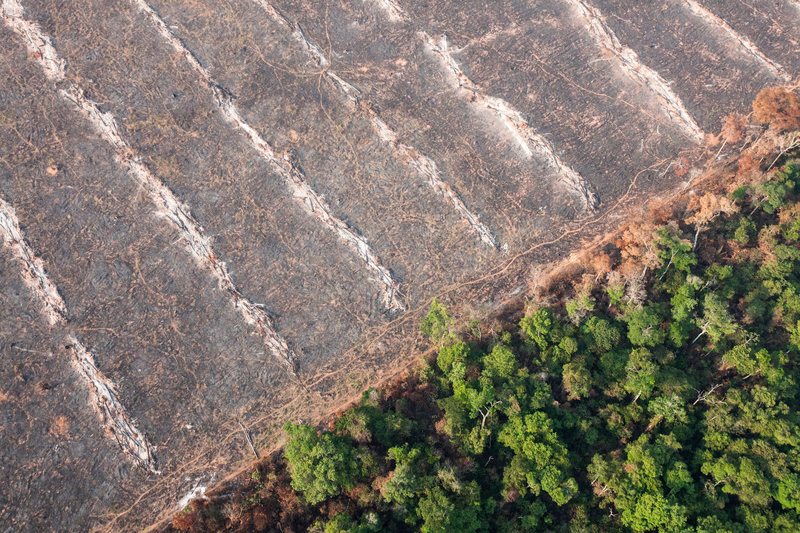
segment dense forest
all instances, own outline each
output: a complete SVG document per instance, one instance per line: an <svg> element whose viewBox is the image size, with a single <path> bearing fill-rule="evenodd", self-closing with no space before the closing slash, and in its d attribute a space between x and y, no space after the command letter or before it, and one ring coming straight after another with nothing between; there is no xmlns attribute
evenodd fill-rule
<svg viewBox="0 0 800 533"><path fill-rule="evenodd" d="M578 271L560 271L533 285L519 320L499 328L456 320L437 299L420 326L439 352L435 360L421 360L410 375L385 390L367 389L359 402L323 429L287 421L284 428L290 438L283 453L255 463L249 476L225 494L194 501L173 519L170 529L186 531L451 532L607 532L786 533L800 531L800 367L800 163L796 159L800 142L800 103L791 91L770 88L758 96L751 116L728 116L713 151L735 148L735 161L684 202L661 208L627 224L604 248L590 252Z"/></svg>

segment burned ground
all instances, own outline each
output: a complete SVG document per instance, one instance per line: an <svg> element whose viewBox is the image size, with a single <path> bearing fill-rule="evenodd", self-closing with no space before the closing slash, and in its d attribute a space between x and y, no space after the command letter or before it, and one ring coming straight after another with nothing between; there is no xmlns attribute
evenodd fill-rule
<svg viewBox="0 0 800 533"><path fill-rule="evenodd" d="M479 2L294 1L236 0L217 5L186 0L154 1L148 4L214 81L205 80L134 3L24 1L23 19L38 26L65 62L65 81L48 79L40 67L43 60L10 25L14 0L4 0L0 45L0 198L12 206L27 244L41 260L64 301L66 323L49 325L34 294L22 280L23 265L8 246L0 247L0 371L0 442L7 482L0 486L0 523L4 530L138 529L169 515L185 493L224 477L250 454L236 418L240 418L264 448L280 441L279 425L288 417L312 419L346 401L362 387L403 367L416 346L417 315L433 295L474 304L474 317L523 286L529 266L566 256L581 242L607 229L626 208L681 184L669 164L700 147L663 109L657 98L596 41L570 0ZM723 116L745 108L763 86L776 82L762 63L690 10L684 0L670 0L654 10L623 0L594 0L616 38L668 84L704 133L716 133ZM298 357L296 369L273 356L209 268L188 249L183 231L161 213L128 166L136 159L188 209L241 296L270 314L272 327ZM708 1L702 4L794 77L800 68L791 31L800 14L793 2L755 2L756 14L735 3ZM155 448L159 476L136 466L105 428L89 386L74 364L69 335L81 340L137 427ZM397 284L405 311L387 312L375 274L356 250L306 209L287 183L291 171L324 200L330 216L345 222ZM499 102L519 115L563 163L579 174L602 203L593 214L546 157L530 149L489 102ZM127 146L121 154L60 91L79 87L100 112L112 115ZM274 152L277 164L266 159L220 106L215 89L228 95L241 117ZM486 244L442 190L451 191L494 237L498 249ZM472 86L464 85L424 36L442 45ZM434 187L418 161L432 162L438 180L450 188ZM299 36L318 47L326 67Z"/></svg>

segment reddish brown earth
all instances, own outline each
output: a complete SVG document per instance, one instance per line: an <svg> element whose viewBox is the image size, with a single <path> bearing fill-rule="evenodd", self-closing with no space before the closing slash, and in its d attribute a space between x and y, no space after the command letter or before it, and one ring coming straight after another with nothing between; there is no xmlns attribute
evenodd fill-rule
<svg viewBox="0 0 800 533"><path fill-rule="evenodd" d="M0 441L4 483L0 483L0 531L89 530L139 530L171 515L188 492L222 479L252 457L236 417L264 449L278 444L286 418L315 420L406 365L421 341L416 332L420 313L436 294L463 311L460 319L481 318L499 302L522 291L531 265L555 261L618 224L628 209L684 184L668 166L683 154L691 158L703 151L664 111L654 93L635 80L614 55L601 47L569 0L398 2L406 17L392 13L381 0L274 0L284 26L255 0L220 3L153 0L149 5L218 86L215 90L132 2L25 0L23 18L46 34L65 63L63 82L46 78L38 57L4 17L0 39L0 198L13 207L27 245L42 261L66 306L65 323L50 325L34 292L23 281L24 265L9 242L0 248ZM663 79L704 132L714 134L730 112L746 112L755 94L780 80L729 36L690 12L683 0L668 0L654 7L627 0L593 0L616 39ZM184 232L156 209L149 194L125 166L135 157L189 210L242 297L268 312L274 330L298 357L295 371L270 352L207 265L188 251ZM705 0L700 3L793 77L800 70L797 39L791 31L800 21L800 9L790 0L742 2ZM96 368L113 384L125 412L154 448L159 475L137 466L103 425L91 387L73 363L72 334L94 355ZM345 223L398 285L405 311L386 311L376 273L353 248L303 207L285 178L293 170L326 202L329 215ZM540 152L530 156L502 117L482 103L503 100L601 200L593 213ZM127 149L113 148L59 91L79 86L100 112L113 114ZM500 249L489 247L407 156L433 162L440 178L492 234ZM273 151L279 163L271 163L224 113L214 94L227 94L241 117ZM469 83L462 88L451 67L430 49L424 34L441 43ZM324 68L285 22L298 24L330 64ZM407 152L378 135L376 118L392 131ZM359 104L352 103L330 71L359 91Z"/></svg>

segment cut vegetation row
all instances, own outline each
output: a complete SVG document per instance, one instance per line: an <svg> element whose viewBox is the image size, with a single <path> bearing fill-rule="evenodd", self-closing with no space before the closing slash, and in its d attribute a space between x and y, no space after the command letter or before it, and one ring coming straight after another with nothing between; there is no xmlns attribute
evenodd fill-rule
<svg viewBox="0 0 800 533"><path fill-rule="evenodd" d="M94 396L96 410L122 450L138 464L154 474L160 474L154 454L154 448L143 433L137 429L119 399L114 383L102 374L96 365L94 357L78 340L74 335L68 335L70 344L67 348L73 351L75 367L90 385Z"/></svg>
<svg viewBox="0 0 800 533"><path fill-rule="evenodd" d="M95 364L94 356L88 352L74 335L70 334L68 340L75 356L73 362L79 373L84 377L94 396L94 407L112 437L116 440L123 452L145 469L155 474L159 474L152 446L144 434L136 428L118 397L114 384L99 371ZM48 278L43 261L35 255L27 243L21 230L13 208L0 198L0 235L5 246L9 248L22 265L20 276L43 306L43 314L51 325L66 325L67 308L56 287ZM3 6L5 17L6 9L15 7L7 0ZM39 35L43 43L50 43L46 36ZM51 58L57 62L57 57L51 49ZM36 28L30 28L34 33Z"/></svg>
<svg viewBox="0 0 800 533"><path fill-rule="evenodd" d="M640 62L638 55L631 49L621 44L612 29L606 24L600 11L595 7L581 0L567 0L576 10L586 22L588 29L600 46L617 57L623 69L633 80L653 93L669 118L681 127L694 142L699 143L703 141L704 134L681 100L670 88L667 82L656 72Z"/></svg>
<svg viewBox="0 0 800 533"><path fill-rule="evenodd" d="M498 248L497 242L489 228L479 221L479 217L470 211L453 188L442 179L442 174L433 160L413 147L400 142L396 134L379 116L372 106L361 99L359 89L339 76L333 70L326 70L325 75L334 82L334 86L343 93L356 112L362 111L369 119L381 139L392 147L394 156L399 160L415 169L437 193L447 201L478 236L483 243L493 248ZM329 63L320 52L318 46L310 42L300 28L299 23L291 21L265 0L255 0L274 20L284 27L293 29L293 33L304 45L307 54L321 67L327 67Z"/></svg>
<svg viewBox="0 0 800 533"><path fill-rule="evenodd" d="M220 85L174 34L159 15L143 0L136 0L136 4L156 27L160 35L177 51L185 58L192 68L212 90L216 103L227 119L245 134L253 147L270 165L273 170L282 177L296 199L310 215L314 216L355 250L360 259L377 275L376 281L382 285L383 301L388 311L401 311L405 308L398 295L398 285L394 280L389 270L382 266L364 237L353 231L345 222L334 216L325 200L308 185L303 172L295 160L285 155L282 161L277 158L271 146L243 118L234 104L229 92Z"/></svg>
<svg viewBox="0 0 800 533"><path fill-rule="evenodd" d="M692 13L699 17L710 25L717 28L722 31L725 36L736 43L747 54L755 58L775 76L785 82L791 81L791 76L786 72L782 66L776 63L767 57L748 39L738 33L724 21L695 1L693 0L683 0Z"/></svg>
<svg viewBox="0 0 800 533"><path fill-rule="evenodd" d="M319 47L310 41L299 24L288 19L266 0L254 0L259 6L263 8L272 19L280 25L290 30L293 36L303 47L305 51L314 61L318 66L324 68L329 66L329 62L324 56Z"/></svg>
<svg viewBox="0 0 800 533"><path fill-rule="evenodd" d="M592 187L585 179L562 160L550 142L531 127L521 113L515 110L505 100L483 94L480 88L469 79L449 52L445 36L438 43L428 35L423 33L423 38L430 51L439 58L455 77L457 89L465 89L468 93L469 101L476 105L490 110L511 133L529 158L535 153L544 159L559 172L560 181L570 190L581 198L586 208L593 213L601 205L598 196L592 191Z"/></svg>
<svg viewBox="0 0 800 533"><path fill-rule="evenodd" d="M49 280L42 260L34 254L22 234L16 214L12 206L0 198L0 234L2 234L4 244L12 250L13 255L23 263L24 267L21 272L21 277L43 306L43 314L52 326L63 322L63 318L66 314L66 307L54 284Z"/></svg>

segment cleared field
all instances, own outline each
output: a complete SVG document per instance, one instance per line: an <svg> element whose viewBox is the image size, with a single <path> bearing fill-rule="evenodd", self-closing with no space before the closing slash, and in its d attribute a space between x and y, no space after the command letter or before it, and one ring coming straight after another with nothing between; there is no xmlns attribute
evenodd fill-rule
<svg viewBox="0 0 800 533"><path fill-rule="evenodd" d="M796 76L800 65L800 39L796 34L796 29L800 23L800 2L793 0L772 1L764 0L749 1L745 4L741 2L726 2L722 0L707 0L702 3L706 9L725 22L736 32L748 40L769 59L784 67L787 74Z"/></svg>
<svg viewBox="0 0 800 533"><path fill-rule="evenodd" d="M120 484L120 473L130 470L132 464L120 459L117 444L104 437L103 429L94 420L87 389L72 386L78 379L68 358L64 357L63 344L55 338L46 322L42 320L38 305L31 305L31 294L19 284L18 279L5 274L18 269L18 260L4 248L0 252L0 315L0 369L3 380L0 399L3 430L0 435L4 482L0 497L0 521L6 530L33 530L37 528L65 528L74 523L76 514L86 516L125 496ZM74 487L70 490L57 490L69 479ZM91 479L96 479L104 493L99 492Z"/></svg>
<svg viewBox="0 0 800 533"><path fill-rule="evenodd" d="M416 346L417 315L433 295L444 295L453 304L473 301L475 318L521 289L530 265L565 257L578 243L610 227L626 206L679 185L669 163L698 148L705 134L716 132L723 116L743 109L762 87L798 72L796 44L789 36L800 12L792 3L756 2L756 15L735 3L671 0L655 10L627 0L502 0L494 3L379 0L232 0L223 4L178 0L68 3L57 0L3 0L0 32L0 316L0 449L8 483L0 484L0 530L138 530L173 512L183 496L222 478L251 456L239 420L264 447L278 442L277 424L287 417L317 417L405 363Z"/></svg>
<svg viewBox="0 0 800 533"><path fill-rule="evenodd" d="M781 81L770 68L758 58L744 49L741 42L693 11L692 6L685 0L672 0L663 3L654 9L641 3L624 0L596 0L594 4L607 13L614 13L605 20L618 37L635 51L643 61L672 83L672 88L681 98L703 129L712 131L720 126L722 118L732 111L747 112L749 103L762 88ZM694 3L711 10L709 2ZM791 27L794 22L787 20L785 30Z"/></svg>
<svg viewBox="0 0 800 533"><path fill-rule="evenodd" d="M501 100L513 111L523 113L530 128L546 139L564 163L578 173L602 200L611 200L627 187L627 182L606 180L605 174L610 168L633 177L641 168L641 160L667 154L685 140L655 102L638 94L642 90L615 66L610 72L597 45L567 3L500 3L489 11L480 3L467 2L452 10L446 3L421 2L403 7L408 19L402 22L387 19L379 3L362 4L363 11L357 12L351 5L329 4L327 20L322 6L281 2L279 6L301 21L307 34L330 45L335 50L342 50L339 69L352 72L350 79L383 114L385 121L421 151L439 155L444 173L453 180L470 180L455 187L460 191L480 190L479 198L466 204L496 202L490 207L477 208L485 218L499 212L511 218L515 209L514 231L535 231L536 215L584 216L581 198L573 196L559 179L558 168L546 157L528 156L502 118L484 105L471 105L476 91L460 87L446 61L432 52L420 30L437 42L446 33L450 57L474 86L478 87L481 101ZM545 205L535 203L543 191L556 187ZM503 221L490 221L489 227L503 226ZM608 150L616 142L618 150Z"/></svg>
<svg viewBox="0 0 800 533"><path fill-rule="evenodd" d="M178 231L156 213L146 193L115 160L115 152L51 89L34 62L27 61L25 48L13 47L3 56L17 63L13 71L5 60L2 74L15 82L4 88L3 129L4 168L2 177L3 199L13 207L29 248L40 257L45 273L63 299L65 320L51 324L40 300L23 281L25 266L11 247L3 246L3 385L4 441L8 483L3 483L3 522L22 530L72 529L136 494L149 479L117 444L113 431L106 436L106 422L97 411L93 387L75 366L72 334L94 355L97 369L116 386L116 395L137 427L154 446L159 470L174 469L190 451L224 432L231 416L275 387L291 390L285 365L271 360L212 276L192 261ZM14 35L2 28L2 43L14 43ZM36 389L42 381L50 384L50 389Z"/></svg>

